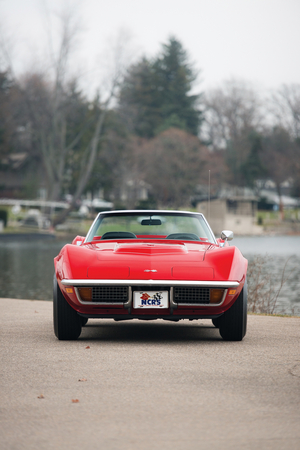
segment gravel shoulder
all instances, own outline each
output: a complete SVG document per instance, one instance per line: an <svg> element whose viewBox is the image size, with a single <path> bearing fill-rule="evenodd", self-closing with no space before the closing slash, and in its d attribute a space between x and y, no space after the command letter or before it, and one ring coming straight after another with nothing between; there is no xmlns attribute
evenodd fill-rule
<svg viewBox="0 0 300 450"><path fill-rule="evenodd" d="M115 322L111 320L90 320L77 341L62 342L56 339L52 330L52 302L9 299L0 299L1 320L0 333L0 450L39 449L55 449L72 450L90 448L117 450L258 449L300 449L300 318L290 318L248 315L248 334L242 342L224 342L209 320L173 323L158 321L145 322L137 321Z"/></svg>

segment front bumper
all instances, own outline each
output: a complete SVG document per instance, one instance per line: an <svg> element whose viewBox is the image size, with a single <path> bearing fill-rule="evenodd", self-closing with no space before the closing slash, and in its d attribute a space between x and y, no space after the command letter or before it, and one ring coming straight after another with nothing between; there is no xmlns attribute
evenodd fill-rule
<svg viewBox="0 0 300 450"><path fill-rule="evenodd" d="M64 279L60 281L63 293L70 304L79 314L87 317L104 318L113 318L117 320L138 318L148 320L160 318L168 320L178 320L184 318L190 319L207 318L213 318L223 313L236 299L242 287L240 283L236 281L197 281L175 280L140 280L82 279ZM133 292L139 290L168 290L169 294L169 308L163 310L158 308L146 309L135 309L133 306ZM117 289L125 286L127 290L126 298L122 301L116 301L110 298L109 301L83 301L80 296L78 287L109 287ZM224 289L224 293L220 302L216 304L212 304L207 302L203 302L202 297L195 301L195 294L191 296L193 299L189 304L189 300L179 301L177 293L179 288L183 288L194 293L202 290L219 289ZM234 289L237 294L229 296L229 289ZM74 288L74 294L68 293L69 288Z"/></svg>

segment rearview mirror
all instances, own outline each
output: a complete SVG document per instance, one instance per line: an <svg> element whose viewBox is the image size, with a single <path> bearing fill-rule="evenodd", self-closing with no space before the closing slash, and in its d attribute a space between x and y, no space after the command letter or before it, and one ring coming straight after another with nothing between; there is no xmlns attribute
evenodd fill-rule
<svg viewBox="0 0 300 450"><path fill-rule="evenodd" d="M161 220L159 219L144 219L141 221L141 225L146 225L150 226L149 225L153 226L157 225L161 225Z"/></svg>

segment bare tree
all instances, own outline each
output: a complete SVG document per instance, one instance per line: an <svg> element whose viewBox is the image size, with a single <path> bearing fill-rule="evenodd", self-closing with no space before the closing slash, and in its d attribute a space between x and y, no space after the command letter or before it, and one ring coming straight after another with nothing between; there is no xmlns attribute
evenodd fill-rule
<svg viewBox="0 0 300 450"><path fill-rule="evenodd" d="M233 79L229 81L224 82L222 86L211 90L207 92L204 98L205 108L205 121L203 125L203 131L202 138L209 146L213 150L224 150L227 162L231 170L231 179L227 180L238 184L241 182L239 172L240 168L245 162L249 154L251 147L249 140L249 135L251 131L260 129L262 121L259 98L256 92L251 86L244 82Z"/></svg>
<svg viewBox="0 0 300 450"><path fill-rule="evenodd" d="M71 81L68 70L77 36L78 25L76 15L73 10L69 9L60 14L61 32L57 51L53 50L52 40L49 36L50 60L49 65L52 69L52 76L45 76L42 69L39 73L29 74L21 79L14 75L15 79L24 98L32 128L43 162L46 171L48 183L48 199L55 200L60 198L67 163L74 153L74 149L81 142L85 142L85 150L81 151L80 164L81 168L76 189L70 209L74 207L82 194L91 175L99 151L100 141L104 134L105 119L120 82L125 66L124 54L126 41L120 35L110 53L112 57L109 73L106 80L98 88L96 97L88 106L80 127L72 128L69 123L74 110L70 86L79 83L76 77ZM10 74L14 73L12 63L7 57L7 52L2 44L2 52L10 68ZM69 212L69 209L56 219L56 223L63 220Z"/></svg>
<svg viewBox="0 0 300 450"><path fill-rule="evenodd" d="M283 218L282 190L282 183L286 181L291 176L293 169L292 159L294 148L294 144L291 139L290 134L283 128L277 126L265 133L263 146L264 148L262 157L263 163L267 170L267 175L275 184L279 199L280 210Z"/></svg>
<svg viewBox="0 0 300 450"><path fill-rule="evenodd" d="M151 187L151 192L154 198L160 206L182 207L187 205L190 201L195 192L196 185L203 183L204 177L206 182L207 168L209 156L207 148L203 147L197 137L177 128L169 128L152 139L148 140L139 139L135 141L135 148L133 154L132 169L131 173L135 174L134 182L137 184L143 180Z"/></svg>
<svg viewBox="0 0 300 450"><path fill-rule="evenodd" d="M272 95L271 100L271 111L274 115L275 123L280 126L286 129L294 139L300 138L300 84L292 84L290 85L284 85L276 92Z"/></svg>
<svg viewBox="0 0 300 450"><path fill-rule="evenodd" d="M270 103L270 109L276 125L276 130L281 130L281 135L285 132L285 144L282 149L285 156L285 164L281 166L278 157L278 169L282 179L284 175L286 177L280 181L285 181L289 177L293 179L293 193L299 197L300 193L300 185L299 181L300 177L300 84L291 84L289 85L284 85L272 95ZM283 141L279 138L277 146ZM273 160L271 164L275 164Z"/></svg>
<svg viewBox="0 0 300 450"><path fill-rule="evenodd" d="M233 79L229 81L225 81L221 87L213 89L207 92L204 99L206 110L205 131L206 137L213 149L217 149L226 148L228 141L236 141L246 132L252 129L257 129L261 122L260 102L257 94L252 87L245 82Z"/></svg>

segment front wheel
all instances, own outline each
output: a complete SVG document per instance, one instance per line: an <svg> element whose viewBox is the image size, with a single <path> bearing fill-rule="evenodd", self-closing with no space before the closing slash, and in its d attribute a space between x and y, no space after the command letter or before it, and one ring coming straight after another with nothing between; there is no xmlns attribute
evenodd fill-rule
<svg viewBox="0 0 300 450"><path fill-rule="evenodd" d="M218 328L220 327L220 323L221 317L219 317L212 319L212 322L215 327Z"/></svg>
<svg viewBox="0 0 300 450"><path fill-rule="evenodd" d="M81 316L81 321L82 327L86 325L88 321L88 318L84 317Z"/></svg>
<svg viewBox="0 0 300 450"><path fill-rule="evenodd" d="M247 324L247 279L246 279L242 290L239 296L235 302L230 309L225 312L220 318L219 329L220 334L223 339L229 341L241 341L246 334Z"/></svg>
<svg viewBox="0 0 300 450"><path fill-rule="evenodd" d="M68 303L65 299L58 285L55 274L54 276L53 287L53 316L54 332L56 336L59 340L76 340L80 336L82 327L81 320L80 316L77 313Z"/></svg>

